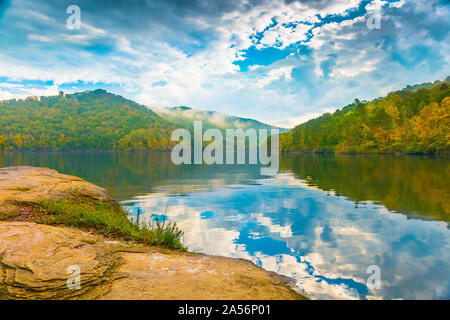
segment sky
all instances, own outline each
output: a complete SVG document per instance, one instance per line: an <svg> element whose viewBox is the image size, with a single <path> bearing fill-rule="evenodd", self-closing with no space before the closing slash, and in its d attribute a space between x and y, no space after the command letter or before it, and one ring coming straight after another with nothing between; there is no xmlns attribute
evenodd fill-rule
<svg viewBox="0 0 450 320"><path fill-rule="evenodd" d="M0 100L30 96L55 95L61 90L68 93L101 88L154 108L184 105L201 110L210 110L258 120L283 127L292 127L305 121L349 104L355 99L370 100L412 84L444 79L450 75L450 0L444 0L309 0L305 1L233 0L80 0L0 0ZM67 28L72 14L66 10L71 4L80 7L80 29Z"/></svg>

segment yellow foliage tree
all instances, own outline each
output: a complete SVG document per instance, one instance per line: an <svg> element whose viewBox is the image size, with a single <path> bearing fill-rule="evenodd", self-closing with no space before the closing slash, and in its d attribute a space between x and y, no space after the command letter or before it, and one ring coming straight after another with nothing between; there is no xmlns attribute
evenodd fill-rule
<svg viewBox="0 0 450 320"><path fill-rule="evenodd" d="M0 136L0 150L6 149L7 147L7 138L1 135Z"/></svg>
<svg viewBox="0 0 450 320"><path fill-rule="evenodd" d="M441 105L435 102L424 107L417 116L412 119L413 126L413 130L419 145L428 146L437 150L445 149L449 147L450 129L450 97L447 97L441 101Z"/></svg>

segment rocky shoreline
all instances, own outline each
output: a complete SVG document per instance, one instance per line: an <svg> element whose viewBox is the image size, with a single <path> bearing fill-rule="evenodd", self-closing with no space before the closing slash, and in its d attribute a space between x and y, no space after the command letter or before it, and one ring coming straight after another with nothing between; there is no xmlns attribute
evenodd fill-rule
<svg viewBox="0 0 450 320"><path fill-rule="evenodd" d="M114 239L92 231L60 225L54 226L39 223L38 217L43 213L36 209L41 202L46 200L61 201L69 199L94 202L99 201L111 203L118 206L105 190L76 177L61 174L51 169L27 167L0 168L0 299L185 299L306 299L291 288L289 279L264 270L245 260L185 252L121 239ZM74 274L79 269L79 286L71 286Z"/></svg>

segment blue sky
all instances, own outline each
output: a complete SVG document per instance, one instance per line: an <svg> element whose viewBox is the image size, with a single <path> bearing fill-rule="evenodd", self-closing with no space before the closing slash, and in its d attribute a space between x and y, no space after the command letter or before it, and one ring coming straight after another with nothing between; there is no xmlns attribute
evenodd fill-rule
<svg viewBox="0 0 450 320"><path fill-rule="evenodd" d="M186 0L114 0L97 1L55 0L38 1L18 0L0 0L0 100L35 95L54 95L60 90L71 92L102 88L152 107L186 105L203 110L212 110L256 119L273 124L289 127L352 102L354 98L372 99L412 84L443 79L450 74L450 33L450 3L446 0L417 1L413 0L384 1L338 0L281 1L255 0ZM67 6L77 4L81 10L81 30L71 30L66 27ZM380 15L380 29L368 29L367 22L377 11Z"/></svg>

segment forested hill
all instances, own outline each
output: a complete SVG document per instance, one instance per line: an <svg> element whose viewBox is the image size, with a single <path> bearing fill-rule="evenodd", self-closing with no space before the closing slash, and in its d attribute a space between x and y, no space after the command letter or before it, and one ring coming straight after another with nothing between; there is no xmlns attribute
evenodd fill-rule
<svg viewBox="0 0 450 320"><path fill-rule="evenodd" d="M42 97L32 97L22 100L10 100L0 102L0 150L11 149L52 150L84 150L121 148L122 149L143 149L166 150L171 148L170 136L174 126L146 107L117 95L99 89L97 90L65 95Z"/></svg>
<svg viewBox="0 0 450 320"><path fill-rule="evenodd" d="M221 130L225 130L231 128L240 128L244 130L251 129L279 129L281 133L287 131L287 129L272 126L253 119L245 118L224 114L214 111L203 111L197 110L184 106L178 106L178 107L158 109L154 110L162 117L178 126L185 127L193 129L194 125L194 121L202 121L202 125L203 129L216 128Z"/></svg>
<svg viewBox="0 0 450 320"><path fill-rule="evenodd" d="M379 98L369 102L355 99L354 103L334 112L333 114L327 113L296 127L289 132L280 135L280 147L282 151L319 152L388 152L450 154L450 77L443 81L439 81L420 85L410 86L400 91L392 92L383 98Z"/></svg>

